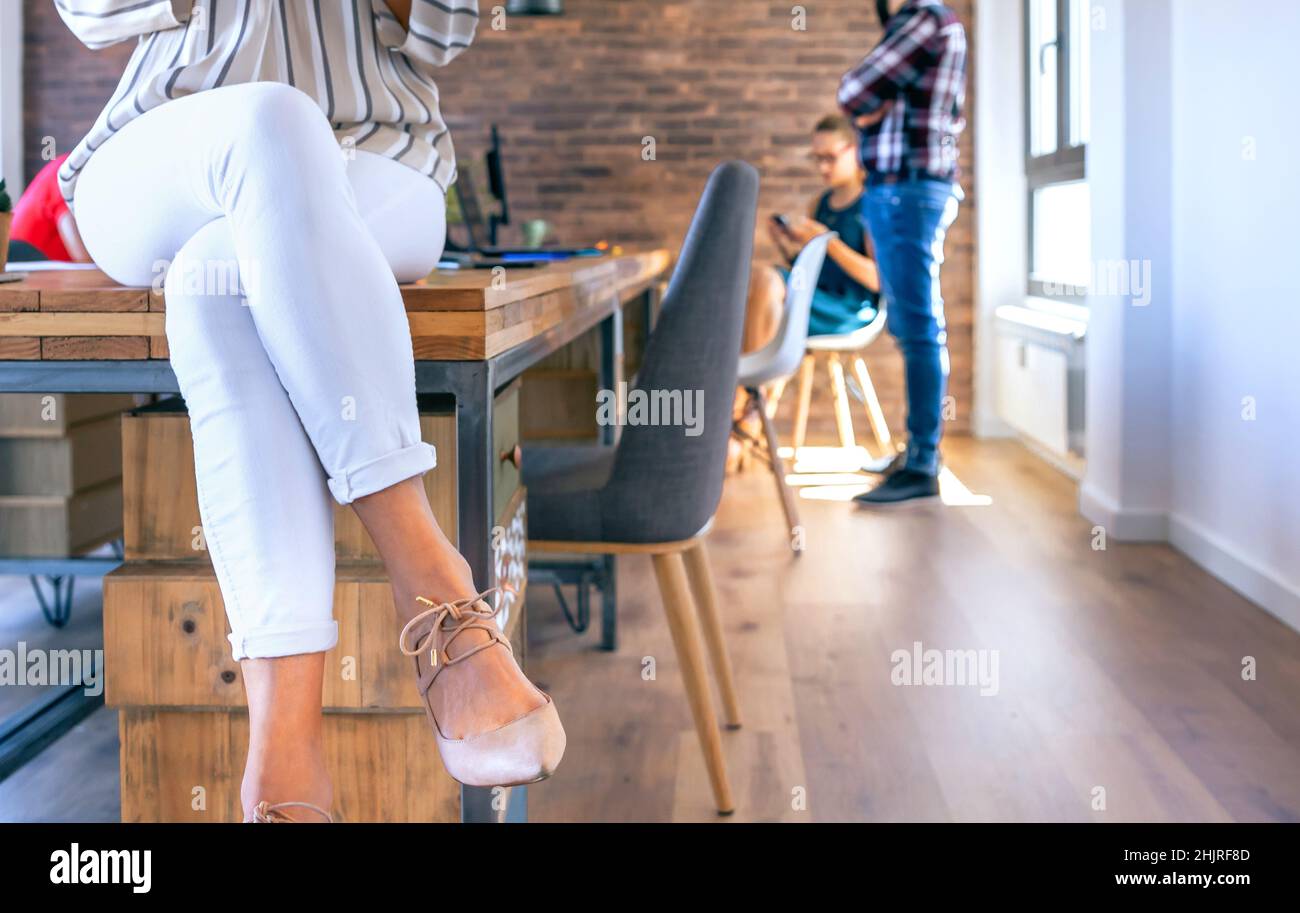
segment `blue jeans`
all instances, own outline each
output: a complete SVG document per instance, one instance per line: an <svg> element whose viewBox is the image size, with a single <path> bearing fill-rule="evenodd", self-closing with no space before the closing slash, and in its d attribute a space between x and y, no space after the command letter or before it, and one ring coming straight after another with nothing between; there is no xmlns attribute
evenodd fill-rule
<svg viewBox="0 0 1300 913"><path fill-rule="evenodd" d="M903 353L906 374L908 447L907 468L931 474L938 472L938 450L942 429L942 407L949 367L939 275L946 232L956 217L960 190L952 183L928 179L913 179L891 184L873 184L868 188L865 210L888 309L887 325Z"/></svg>

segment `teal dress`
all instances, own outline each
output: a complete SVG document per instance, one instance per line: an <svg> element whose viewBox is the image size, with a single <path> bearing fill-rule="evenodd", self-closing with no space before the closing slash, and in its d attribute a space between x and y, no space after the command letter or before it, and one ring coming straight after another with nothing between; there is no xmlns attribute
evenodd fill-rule
<svg viewBox="0 0 1300 913"><path fill-rule="evenodd" d="M819 277L811 306L808 335L836 335L852 332L865 326L875 318L879 307L878 295L851 278L831 257L827 256ZM870 252L869 238L864 209L865 192L847 208L837 210L830 206L831 191L827 192L820 198L813 219L838 234L840 239L852 249L866 255ZM788 284L789 268L778 268Z"/></svg>

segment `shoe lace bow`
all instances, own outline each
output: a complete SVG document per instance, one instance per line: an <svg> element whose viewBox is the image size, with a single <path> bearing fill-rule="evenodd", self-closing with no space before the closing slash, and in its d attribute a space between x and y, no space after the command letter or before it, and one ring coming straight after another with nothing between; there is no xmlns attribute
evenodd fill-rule
<svg viewBox="0 0 1300 913"><path fill-rule="evenodd" d="M407 622L399 637L399 647L404 655L415 656L428 650L432 666L438 670L462 661L498 643L513 651L508 640L503 637L494 619L500 610L499 599L496 607L489 606L484 597L494 593L514 592L514 588L507 584L485 590L477 595L449 602L437 603L423 597L417 597L417 602L428 607ZM446 650L456 638L468 630L483 630L489 634L489 639L452 658ZM413 633L422 628L422 632L412 640ZM431 619L426 629L425 622Z"/></svg>

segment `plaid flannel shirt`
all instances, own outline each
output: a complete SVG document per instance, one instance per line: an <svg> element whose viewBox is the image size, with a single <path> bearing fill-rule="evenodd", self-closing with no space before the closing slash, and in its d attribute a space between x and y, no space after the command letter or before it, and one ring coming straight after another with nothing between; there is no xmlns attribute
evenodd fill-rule
<svg viewBox="0 0 1300 913"><path fill-rule="evenodd" d="M878 112L886 103L894 103L882 120L861 132L861 154L864 167L871 175L914 171L955 181L959 175L956 140L965 125L964 116L966 33L955 13L937 0L909 0L887 23L884 40L843 77L838 95L839 106L852 118Z"/></svg>

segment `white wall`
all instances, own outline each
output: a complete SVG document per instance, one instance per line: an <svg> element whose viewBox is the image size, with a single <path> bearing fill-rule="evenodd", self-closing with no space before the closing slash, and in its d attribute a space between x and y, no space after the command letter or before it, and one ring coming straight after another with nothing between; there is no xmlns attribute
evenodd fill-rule
<svg viewBox="0 0 1300 913"><path fill-rule="evenodd" d="M1101 0L1105 26L1093 34L1093 134L1089 152L1095 259L1151 260L1152 292L1148 307L1105 296L1093 302L1088 342L1088 468L1081 494L1081 510L1120 539L1168 539L1217 575L1298 629L1300 625L1300 339L1300 274L1293 266L1300 237L1300 183L1294 174L1300 127L1290 112L1295 34L1300 34L1300 5L1292 0L1251 0L1251 15L1237 15L1226 5L1185 0ZM1243 419L1244 398L1253 397L1256 420Z"/></svg>
<svg viewBox="0 0 1300 913"><path fill-rule="evenodd" d="M1296 268L1300 238L1300 126L1294 113L1296 36L1300 34L1300 4L1292 0L1251 0L1249 15L1234 14L1218 4L1176 2L1173 20L1173 267L1179 291L1172 308L1173 392L1171 412L1175 435L1172 465L1171 538L1260 601L1270 601L1300 627L1300 272ZM1243 419L1246 397L1254 398L1256 420Z"/></svg>
<svg viewBox="0 0 1300 913"><path fill-rule="evenodd" d="M0 173L6 180L11 197L16 200L23 187L22 172L22 3L15 0L0 0Z"/></svg>
<svg viewBox="0 0 1300 913"><path fill-rule="evenodd" d="M1127 205L1125 171L1127 161L1125 39L1122 0L1101 0L1096 3L1106 25L1091 35L1092 112L1087 167L1091 196L1093 257L1100 258L1126 252ZM1116 530L1125 467L1122 423L1125 410L1123 374L1126 309L1112 302L1092 300L1087 338L1086 397L1086 441L1087 467L1081 490L1081 507L1085 515L1112 531ZM1133 536L1131 530L1114 535Z"/></svg>
<svg viewBox="0 0 1300 913"><path fill-rule="evenodd" d="M1096 287L1089 300L1090 312L1087 351L1087 470L1082 496L1090 516L1100 516L1111 533L1123 539L1164 539L1169 493L1169 398L1171 371L1168 340L1177 281L1171 270L1171 75L1170 0L1094 0L1092 119L1087 171L1093 201L1092 254L1098 276L1110 274L1110 264L1129 264L1130 292L1150 272L1150 295L1121 294L1122 288Z"/></svg>
<svg viewBox="0 0 1300 913"><path fill-rule="evenodd" d="M1022 4L1016 0L987 0L977 3L975 11L977 62L974 68L973 106L975 183L979 200L976 217L978 259L976 280L973 432L982 437L1013 435L1011 427L998 416L994 312L1000 305L1024 303L1027 268L1026 181L1024 171L1024 122L1022 86Z"/></svg>

